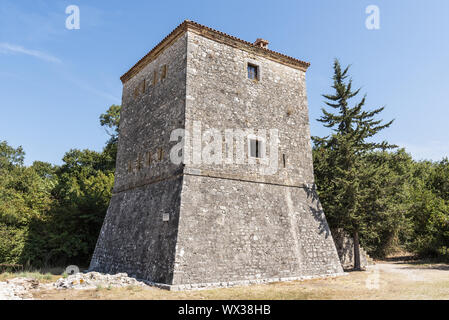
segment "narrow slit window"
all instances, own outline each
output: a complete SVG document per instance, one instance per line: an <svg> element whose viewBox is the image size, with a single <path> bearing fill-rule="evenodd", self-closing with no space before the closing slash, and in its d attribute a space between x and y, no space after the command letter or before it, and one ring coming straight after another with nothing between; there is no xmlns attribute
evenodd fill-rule
<svg viewBox="0 0 449 320"><path fill-rule="evenodd" d="M148 151L146 154L146 163L147 167L150 167L152 162L152 156L151 152Z"/></svg>
<svg viewBox="0 0 449 320"><path fill-rule="evenodd" d="M261 158L262 156L261 150L262 148L262 141L260 140L254 139L250 139L250 156L256 158Z"/></svg>
<svg viewBox="0 0 449 320"><path fill-rule="evenodd" d="M141 93L144 94L145 93L146 83L146 79L144 79L141 85Z"/></svg>
<svg viewBox="0 0 449 320"><path fill-rule="evenodd" d="M162 67L161 76L161 80L166 78L167 72L167 65L163 65Z"/></svg>
<svg viewBox="0 0 449 320"><path fill-rule="evenodd" d="M248 78L255 81L259 80L259 70L258 66L248 63L247 69L248 73Z"/></svg>
<svg viewBox="0 0 449 320"><path fill-rule="evenodd" d="M158 159L159 161L163 160L163 150L161 147L158 151Z"/></svg>
<svg viewBox="0 0 449 320"><path fill-rule="evenodd" d="M153 86L155 86L157 82L157 71L154 71L153 74Z"/></svg>

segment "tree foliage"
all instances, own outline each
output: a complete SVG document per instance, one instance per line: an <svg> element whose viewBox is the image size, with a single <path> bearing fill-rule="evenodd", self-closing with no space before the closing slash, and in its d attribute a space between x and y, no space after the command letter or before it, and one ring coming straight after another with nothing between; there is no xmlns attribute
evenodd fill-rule
<svg viewBox="0 0 449 320"><path fill-rule="evenodd" d="M402 149L395 151L388 151L395 148L386 141L374 142L372 138L380 131L390 126L392 121L385 123L374 118L383 111L383 107L368 112L364 108L366 96L351 107L348 100L356 97L360 90L352 91L352 80L348 78L349 66L343 70L336 59L334 66L333 87L335 94L325 95L326 105L336 111L333 113L322 108L323 116L318 120L333 131L330 135L322 138L314 137L314 146L313 150L315 177L320 198L329 223L332 228L343 228L347 231L360 237L360 242L372 256L382 258L398 250L406 250L423 256L444 257L448 258L449 222L448 192L449 188L449 163L447 158L438 163L426 161L416 162Z"/></svg>
<svg viewBox="0 0 449 320"><path fill-rule="evenodd" d="M100 124L104 127L106 131L110 136L110 138L107 143L104 152L110 155L111 159L115 162L117 151L117 144L119 132L120 114L121 110L121 106L117 105L111 105L105 113L100 115Z"/></svg>
<svg viewBox="0 0 449 320"><path fill-rule="evenodd" d="M5 142L0 143L0 263L19 263L36 267L52 265L62 265L73 264L86 265L90 259L110 200L114 179L115 160L116 150L114 146L117 137L109 141L102 152L72 149L63 156L63 164L59 166L37 161L27 168L23 163L25 154L21 147L13 148ZM112 106L107 112L111 111L110 117L101 117L101 124L118 133L112 113L120 106Z"/></svg>
<svg viewBox="0 0 449 320"><path fill-rule="evenodd" d="M376 142L371 139L382 130L389 127L393 122L381 123L384 121L374 118L383 111L384 107L371 110L365 109L366 95L351 107L349 102L359 94L360 89L352 90L352 79L348 79L349 67L342 69L338 60L335 60L334 65L333 87L335 93L322 96L327 99L326 105L331 108L331 112L322 107L323 116L317 120L332 130L332 134L326 137L313 137L317 151L323 153L322 166L327 167L327 189L320 188L320 195L324 200L327 215L335 228L342 228L353 235L355 244L354 248L355 268L360 269L359 248L359 233L367 228L366 220L373 208L382 204L374 202L373 190L380 192L378 184L382 179L384 167L383 157L376 157L374 152L379 150L383 151L396 147L386 142Z"/></svg>

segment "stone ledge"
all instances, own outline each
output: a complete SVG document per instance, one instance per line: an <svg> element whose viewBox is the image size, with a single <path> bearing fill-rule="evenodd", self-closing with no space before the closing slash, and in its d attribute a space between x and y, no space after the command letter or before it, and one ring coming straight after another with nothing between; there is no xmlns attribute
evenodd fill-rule
<svg viewBox="0 0 449 320"><path fill-rule="evenodd" d="M270 278L263 279L243 280L236 281L218 282L205 283L187 284L173 285L150 282L145 280L140 280L148 285L167 290L172 291L199 290L218 288L228 288L238 286L246 286L258 284L266 284L276 282L302 281L306 280L330 278L341 276L346 276L348 275L347 271L342 273L333 273L321 275L309 276L290 277Z"/></svg>

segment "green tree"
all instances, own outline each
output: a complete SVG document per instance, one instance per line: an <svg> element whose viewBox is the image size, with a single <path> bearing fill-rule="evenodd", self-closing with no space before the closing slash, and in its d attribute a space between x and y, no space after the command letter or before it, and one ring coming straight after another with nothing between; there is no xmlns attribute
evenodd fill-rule
<svg viewBox="0 0 449 320"><path fill-rule="evenodd" d="M375 256L383 258L389 254L403 249L402 243L410 234L412 230L410 220L407 216L410 198L410 182L412 177L413 161L411 157L403 149L393 152L386 152L382 151L370 153L366 155L365 160L368 166L372 166L376 168L375 174L371 180L364 181L363 187L369 190L369 196L365 198L361 206L365 212L363 214L364 218L363 224L365 227L361 236L365 249Z"/></svg>
<svg viewBox="0 0 449 320"><path fill-rule="evenodd" d="M444 200L449 201L449 158L445 158L439 162L435 163L429 177L428 187L435 193Z"/></svg>
<svg viewBox="0 0 449 320"><path fill-rule="evenodd" d="M53 193L58 202L52 209L52 235L48 261L55 263L75 263L84 264L89 260L94 248L105 215L110 201L114 179L114 167L109 156L103 152L97 152L89 150L73 150L68 151L63 158L64 163L57 169L58 185L54 188Z"/></svg>
<svg viewBox="0 0 449 320"><path fill-rule="evenodd" d="M323 138L313 137L316 149L323 154L325 163L320 166L327 166L327 182L326 189L320 188L320 197L331 225L336 228L342 228L353 235L354 243L354 266L355 270L360 270L360 261L359 234L365 227L367 211L366 204L372 196L370 185L375 179L382 167L370 164L366 159L368 154L377 150L386 150L396 147L386 142L375 142L371 140L377 133L391 125L393 120L384 124L381 120L376 120L375 116L383 111L384 107L368 111L364 109L366 96L352 107L349 105L349 101L360 93L360 89L353 91L352 86L352 79L348 79L349 66L342 70L339 61L335 60L334 65L333 88L335 93L322 96L327 99L326 105L334 109L334 113L322 108L323 115L318 121L323 123L325 127L332 129L332 135Z"/></svg>
<svg viewBox="0 0 449 320"><path fill-rule="evenodd" d="M0 263L4 262L9 263L25 263L39 255L40 251L27 252L27 243L30 232L30 225L37 221L42 225L48 218L48 211L53 203L53 199L51 195L51 191L54 185L48 181L48 178L42 176L36 171L34 167L25 167L23 164L25 154L21 148L14 148L10 146L4 141L0 145L0 240Z"/></svg>
<svg viewBox="0 0 449 320"><path fill-rule="evenodd" d="M19 165L23 165L24 158L25 154L22 148L23 147L14 148L8 145L6 141L0 141L0 169L9 169L15 166Z"/></svg>
<svg viewBox="0 0 449 320"><path fill-rule="evenodd" d="M107 143L105 147L104 152L107 154L115 161L117 152L117 144L119 132L120 114L121 110L121 106L117 105L111 105L105 113L100 115L100 124L104 127L106 131L110 136L110 138Z"/></svg>
<svg viewBox="0 0 449 320"><path fill-rule="evenodd" d="M406 242L409 250L423 257L428 257L449 259L449 210L448 187L449 168L447 158L439 162L423 161L414 164L413 179L410 184L410 200L408 204L408 218L412 221L413 231L411 236Z"/></svg>

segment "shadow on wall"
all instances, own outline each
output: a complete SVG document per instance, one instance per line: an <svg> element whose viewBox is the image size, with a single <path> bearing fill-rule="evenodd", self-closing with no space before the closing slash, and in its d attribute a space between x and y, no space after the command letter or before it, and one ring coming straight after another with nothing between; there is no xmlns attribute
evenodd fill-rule
<svg viewBox="0 0 449 320"><path fill-rule="evenodd" d="M348 270L353 269L354 265L354 245L353 238L349 236L349 234L342 229L333 229L331 232L333 237L340 260L341 263L344 270ZM364 268L369 265L373 264L371 259L362 247L360 247L360 253L361 267Z"/></svg>
<svg viewBox="0 0 449 320"><path fill-rule="evenodd" d="M319 233L321 234L325 232L325 237L332 235L340 260L342 266L344 270L349 270L353 268L354 264L354 245L352 237L342 229L338 229L330 230L329 226L326 219L320 203L315 184L311 186L305 184L303 189L307 192L307 197L313 205L309 205L309 208L315 220L319 222ZM372 260L361 246L360 248L361 262L361 267L364 268L369 265L374 264Z"/></svg>
<svg viewBox="0 0 449 320"><path fill-rule="evenodd" d="M318 222L319 222L319 234L325 233L325 237L328 238L330 234L331 235L329 227L320 203L319 200L315 184L312 186L304 185L304 191L305 189L307 195L307 199L311 201L312 205L309 205L309 209L312 214L314 219Z"/></svg>

